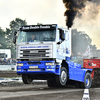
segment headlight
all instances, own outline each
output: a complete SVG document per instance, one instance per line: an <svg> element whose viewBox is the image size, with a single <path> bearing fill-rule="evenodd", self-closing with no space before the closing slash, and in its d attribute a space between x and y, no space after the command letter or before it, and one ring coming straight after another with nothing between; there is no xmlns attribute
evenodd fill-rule
<svg viewBox="0 0 100 100"><path fill-rule="evenodd" d="M18 63L17 66L23 66L23 63Z"/></svg>
<svg viewBox="0 0 100 100"><path fill-rule="evenodd" d="M53 66L55 64L53 63L46 63L46 66L49 65Z"/></svg>

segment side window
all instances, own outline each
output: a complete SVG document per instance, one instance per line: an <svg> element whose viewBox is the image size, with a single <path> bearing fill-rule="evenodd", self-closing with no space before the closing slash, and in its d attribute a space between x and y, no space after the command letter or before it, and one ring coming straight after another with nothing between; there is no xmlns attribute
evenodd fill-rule
<svg viewBox="0 0 100 100"><path fill-rule="evenodd" d="M65 30L59 29L59 34L60 32L59 40L60 38L63 42L65 40L65 36L64 31Z"/></svg>
<svg viewBox="0 0 100 100"><path fill-rule="evenodd" d="M26 42L26 33L25 32L21 32L19 35L18 41L19 43Z"/></svg>

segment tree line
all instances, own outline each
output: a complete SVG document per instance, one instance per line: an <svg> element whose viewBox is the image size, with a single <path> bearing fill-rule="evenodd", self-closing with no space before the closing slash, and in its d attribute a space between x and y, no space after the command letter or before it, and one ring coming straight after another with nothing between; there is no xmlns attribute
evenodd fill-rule
<svg viewBox="0 0 100 100"><path fill-rule="evenodd" d="M11 54L12 58L15 58L15 54L16 56L15 51L16 53L15 49L15 45L13 43L13 39L14 31L19 30L17 29L21 26L27 25L27 24L26 20L23 20L19 18L15 18L17 19L11 21L9 25L10 27L11 28L6 28L5 32L0 26L0 49L10 49L12 54L12 56Z"/></svg>
<svg viewBox="0 0 100 100"><path fill-rule="evenodd" d="M84 54L88 46L90 46L90 49L91 53L92 53L97 50L97 49L96 45L92 45L92 39L83 31L77 31L77 29L73 29L72 32L72 51L73 55L79 55L80 53L80 55Z"/></svg>
<svg viewBox="0 0 100 100"><path fill-rule="evenodd" d="M16 50L15 49L15 45L13 43L13 39L14 31L19 30L17 29L21 26L27 25L27 24L26 20L23 20L19 18L15 18L17 19L11 21L9 25L10 27L11 28L6 28L6 30L3 30L0 26L0 49L11 49L12 54L12 58L15 58L16 53L15 55ZM84 53L88 45L90 45L91 50L95 50L97 49L96 46L91 44L92 40L85 32L79 31L78 33L77 29L72 29L72 51L73 55L77 55L79 53ZM38 22L37 24L39 24Z"/></svg>

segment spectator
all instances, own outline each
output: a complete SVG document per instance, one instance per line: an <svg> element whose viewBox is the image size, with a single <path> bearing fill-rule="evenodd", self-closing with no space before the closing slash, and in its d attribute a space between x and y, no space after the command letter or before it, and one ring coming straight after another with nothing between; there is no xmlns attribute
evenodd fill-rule
<svg viewBox="0 0 100 100"><path fill-rule="evenodd" d="M10 63L11 65L12 63L12 58L9 59Z"/></svg>
<svg viewBox="0 0 100 100"><path fill-rule="evenodd" d="M6 61L6 58L5 58L2 60Z"/></svg>

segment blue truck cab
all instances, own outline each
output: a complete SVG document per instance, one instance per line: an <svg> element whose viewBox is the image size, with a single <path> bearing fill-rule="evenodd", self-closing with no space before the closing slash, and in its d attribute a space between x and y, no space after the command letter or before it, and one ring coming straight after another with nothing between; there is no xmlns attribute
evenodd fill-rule
<svg viewBox="0 0 100 100"><path fill-rule="evenodd" d="M78 84L80 85L78 86L83 86L86 88L90 88L92 80L91 79L91 74L92 70L88 69L82 69L81 65L73 62L71 61L70 60L72 50L71 47L71 29L68 29L60 27L56 24L47 24L45 25L32 25L24 26L20 27L18 31L14 33L14 37L13 41L16 45L16 49L17 67L17 73L18 75L22 75L22 79L25 84L29 84L33 82L32 81L37 79L46 80L49 87L66 86L69 81L72 81Z"/></svg>

